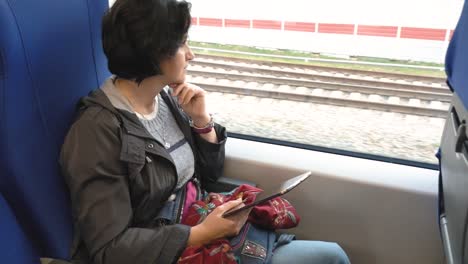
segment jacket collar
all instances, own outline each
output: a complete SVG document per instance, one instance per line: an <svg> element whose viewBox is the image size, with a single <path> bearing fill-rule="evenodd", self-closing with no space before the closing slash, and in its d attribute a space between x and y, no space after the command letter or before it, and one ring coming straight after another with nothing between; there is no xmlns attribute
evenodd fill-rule
<svg viewBox="0 0 468 264"><path fill-rule="evenodd" d="M101 107L113 113L118 119L125 133L143 139L144 145L138 147L143 147L147 151L166 158L173 162L169 154L160 144L156 143L153 137L146 129L135 114L128 111L115 108L106 95L100 88L95 90L91 91L89 95L81 99L78 104L78 109L80 113L90 107ZM189 118L180 108L176 101L168 95L164 88L161 92L161 97L168 106L184 136L194 150L194 142L188 120ZM137 163L144 162L144 157L139 157ZM127 158L124 158L126 161L132 161ZM131 155L127 157L132 157Z"/></svg>

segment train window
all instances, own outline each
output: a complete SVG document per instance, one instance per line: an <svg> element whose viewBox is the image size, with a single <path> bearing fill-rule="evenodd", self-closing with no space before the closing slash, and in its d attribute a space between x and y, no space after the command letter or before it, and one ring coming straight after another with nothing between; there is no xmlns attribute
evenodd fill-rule
<svg viewBox="0 0 468 264"><path fill-rule="evenodd" d="M463 6L463 0L408 1L404 0L386 1L358 0L354 1L336 0L321 1L299 0L282 1L268 0L192 0L192 26L190 30L190 44L197 57L191 62L187 75L188 81L196 84L208 91L208 105L218 121L236 136L295 146L413 164L435 168L437 151L451 98L451 94L445 83L444 62L445 51Z"/></svg>

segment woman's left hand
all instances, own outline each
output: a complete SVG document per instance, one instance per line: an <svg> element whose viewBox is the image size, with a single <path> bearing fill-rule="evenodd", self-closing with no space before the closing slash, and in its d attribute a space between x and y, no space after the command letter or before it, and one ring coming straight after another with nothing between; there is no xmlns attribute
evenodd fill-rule
<svg viewBox="0 0 468 264"><path fill-rule="evenodd" d="M183 83L179 84L170 84L169 86L173 89L172 96L178 96L178 101L183 110L190 116L197 126L198 121L205 122L208 116L208 121L210 117L206 111L205 98L205 91L201 88L193 84L189 83Z"/></svg>

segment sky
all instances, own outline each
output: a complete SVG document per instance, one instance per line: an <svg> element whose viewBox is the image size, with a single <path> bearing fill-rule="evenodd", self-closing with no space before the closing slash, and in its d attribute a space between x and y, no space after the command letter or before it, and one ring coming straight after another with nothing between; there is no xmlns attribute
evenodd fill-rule
<svg viewBox="0 0 468 264"><path fill-rule="evenodd" d="M190 0L192 4L192 15L206 17L221 17L266 19L334 23L351 23L379 25L397 25L435 28L453 28L458 20L463 4L463 0L393 0L389 1L377 0L290 0L286 1L282 0Z"/></svg>
<svg viewBox="0 0 468 264"><path fill-rule="evenodd" d="M192 3L192 15L204 17L226 17L242 19L264 19L332 23L363 24L419 27L434 28L454 28L459 17L464 0L352 0L277 0L187 0ZM116 0L108 0L111 5Z"/></svg>

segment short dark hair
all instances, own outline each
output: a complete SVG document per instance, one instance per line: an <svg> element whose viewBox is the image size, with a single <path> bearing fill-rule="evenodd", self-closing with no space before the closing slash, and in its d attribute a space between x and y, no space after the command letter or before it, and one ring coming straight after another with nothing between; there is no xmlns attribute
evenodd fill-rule
<svg viewBox="0 0 468 264"><path fill-rule="evenodd" d="M102 39L104 52L108 60L108 67L111 73L122 78L135 80L139 82L145 78L162 73L159 65L161 60L172 57L184 42L191 23L191 17L190 12L191 4L183 0L117 0L104 16L102 24Z"/></svg>

